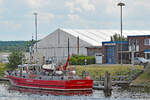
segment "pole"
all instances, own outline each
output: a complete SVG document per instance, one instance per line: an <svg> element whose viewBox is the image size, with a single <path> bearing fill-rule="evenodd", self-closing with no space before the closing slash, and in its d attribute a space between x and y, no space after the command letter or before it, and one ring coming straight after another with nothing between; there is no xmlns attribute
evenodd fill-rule
<svg viewBox="0 0 150 100"><path fill-rule="evenodd" d="M68 58L70 56L69 45L69 37L68 40Z"/></svg>
<svg viewBox="0 0 150 100"><path fill-rule="evenodd" d="M79 56L79 35L77 38L77 53Z"/></svg>
<svg viewBox="0 0 150 100"><path fill-rule="evenodd" d="M123 3L119 3L118 6L120 6L120 26L121 30L120 28L121 34L121 44L120 55L121 59L120 57L121 62L121 66L123 64L122 57L122 28L123 30L122 25L122 7L126 5Z"/></svg>
<svg viewBox="0 0 150 100"><path fill-rule="evenodd" d="M123 64L122 59L122 5L121 8L121 66Z"/></svg>
<svg viewBox="0 0 150 100"><path fill-rule="evenodd" d="M35 34L36 46L36 52L35 57L35 61L37 64L37 13L36 12L34 13L35 17Z"/></svg>
<svg viewBox="0 0 150 100"><path fill-rule="evenodd" d="M134 69L134 51L132 49L132 72Z"/></svg>
<svg viewBox="0 0 150 100"><path fill-rule="evenodd" d="M34 38L33 40L33 35L32 33L32 38L30 51L30 64L34 63L33 62L33 44Z"/></svg>
<svg viewBox="0 0 150 100"><path fill-rule="evenodd" d="M36 43L36 53L37 51L37 13L34 13L35 17L35 31Z"/></svg>
<svg viewBox="0 0 150 100"><path fill-rule="evenodd" d="M131 51L132 49L131 54L132 52L131 56L132 54L132 72L134 69L134 54L135 48L134 47L134 43L132 43L131 49L132 47Z"/></svg>

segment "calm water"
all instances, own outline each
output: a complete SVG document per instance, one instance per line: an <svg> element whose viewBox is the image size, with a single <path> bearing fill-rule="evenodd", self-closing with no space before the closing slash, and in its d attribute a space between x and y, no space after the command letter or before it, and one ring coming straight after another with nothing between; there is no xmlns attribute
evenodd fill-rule
<svg viewBox="0 0 150 100"><path fill-rule="evenodd" d="M72 94L73 93L64 93L57 91L58 92L50 91L33 90L31 89L24 89L13 87L12 87L7 83L1 82L0 85L0 100L150 100L150 93L146 92L138 92L139 90L141 91L145 91L140 89L135 91L136 90L125 90L118 88L114 89L111 94L113 94L109 97L104 96L107 95L102 91L95 90L91 91L93 92L89 91L85 93L81 92L82 93L78 92L76 94L76 92Z"/></svg>

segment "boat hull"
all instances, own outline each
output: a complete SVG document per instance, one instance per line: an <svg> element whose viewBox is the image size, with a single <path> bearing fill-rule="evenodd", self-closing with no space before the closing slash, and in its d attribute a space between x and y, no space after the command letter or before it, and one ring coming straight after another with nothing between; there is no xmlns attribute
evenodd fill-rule
<svg viewBox="0 0 150 100"><path fill-rule="evenodd" d="M82 79L76 80L48 80L32 79L22 78L9 75L7 75L7 79L8 77L12 85L20 87L29 88L45 89L54 90L92 90L93 86L93 80Z"/></svg>

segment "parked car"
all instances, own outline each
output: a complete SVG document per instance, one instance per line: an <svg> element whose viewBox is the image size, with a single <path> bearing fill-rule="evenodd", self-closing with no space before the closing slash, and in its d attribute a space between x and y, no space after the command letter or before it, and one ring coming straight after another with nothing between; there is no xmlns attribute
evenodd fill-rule
<svg viewBox="0 0 150 100"><path fill-rule="evenodd" d="M135 58L134 59L134 64L140 65L144 65L148 63L150 61L142 57L137 57Z"/></svg>

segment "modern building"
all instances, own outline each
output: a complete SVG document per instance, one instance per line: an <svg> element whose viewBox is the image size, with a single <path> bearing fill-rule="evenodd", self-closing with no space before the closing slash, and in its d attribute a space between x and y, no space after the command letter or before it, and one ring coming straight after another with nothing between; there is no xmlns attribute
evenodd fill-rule
<svg viewBox="0 0 150 100"><path fill-rule="evenodd" d="M39 59L41 62L43 57L46 59L52 58L56 58L59 61L66 60L66 59L68 55L68 39L69 37L70 55L76 54L83 55L94 56L98 59L102 59L102 56L105 63L109 63L110 62L103 57L106 57L103 50L104 50L104 45L111 44L109 43L103 43L103 47L101 42L105 41L109 41L111 36L112 36L117 33L121 33L120 32L119 30L97 30L83 29L85 30L79 29L64 29L60 28L62 29L58 29L51 33L47 36L39 41L37 44L37 50L35 44L33 49L34 51L34 59ZM144 31L128 30L124 30L123 35L126 37L130 35L142 35L140 34L148 35L150 32L150 31ZM112 62L120 63L119 58L120 57L116 57L116 60ZM117 45L118 48L120 43L116 42L115 45ZM117 55L119 55L119 51L116 51ZM118 50L117 48L114 50ZM98 62L99 63L103 61ZM128 52L130 51L125 51ZM126 42L125 44L127 44Z"/></svg>
<svg viewBox="0 0 150 100"><path fill-rule="evenodd" d="M128 36L129 46L129 52L135 51L133 52L135 52L134 55L136 57L143 57L147 59L150 59L150 35L134 35L132 36Z"/></svg>
<svg viewBox="0 0 150 100"><path fill-rule="evenodd" d="M76 54L81 55L93 56L98 55L102 56L101 50L102 48L101 42L109 39L109 37L105 38L107 37L103 36L103 31L101 30L83 30L73 29L75 30L69 29L57 29L57 30L53 32L41 40L37 43L37 49L36 51L36 46L34 46L34 57L40 58L45 57L45 59L49 59L54 57L55 58L59 61L63 60L67 60L66 59L68 55L68 37L69 39L69 50L70 55Z"/></svg>
<svg viewBox="0 0 150 100"><path fill-rule="evenodd" d="M112 41L102 42L103 59L103 63L110 64L119 64L121 61L121 52L122 54L122 60L124 64L126 64L131 63L132 53L132 52L134 53L134 57L142 57L148 59L150 59L150 35L129 35L131 36L127 36L127 41ZM121 44L122 46L122 52L121 49Z"/></svg>
<svg viewBox="0 0 150 100"><path fill-rule="evenodd" d="M128 45L128 41L121 41L123 42L119 41L110 41L106 42L102 42L102 46L103 50L102 49L103 53L103 63L110 64L117 64L121 62L121 52L122 54L123 63L129 63L128 58L129 58ZM121 50L121 44L122 46L122 53Z"/></svg>

